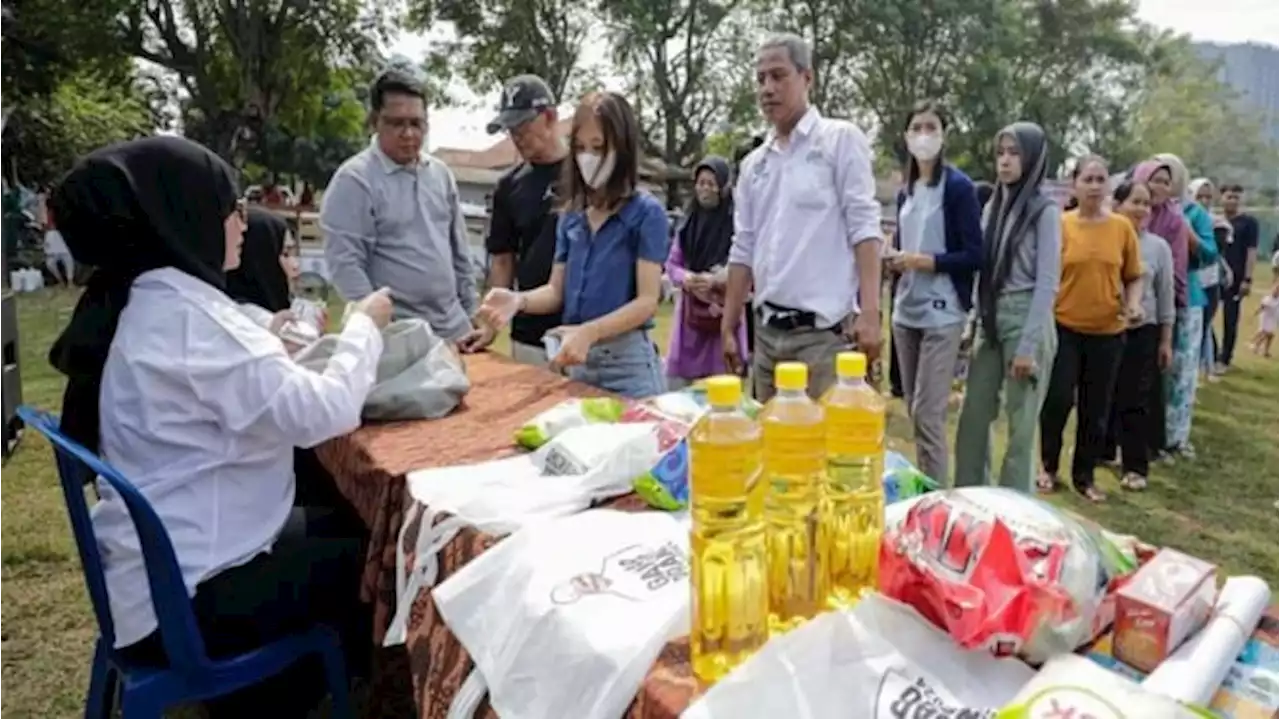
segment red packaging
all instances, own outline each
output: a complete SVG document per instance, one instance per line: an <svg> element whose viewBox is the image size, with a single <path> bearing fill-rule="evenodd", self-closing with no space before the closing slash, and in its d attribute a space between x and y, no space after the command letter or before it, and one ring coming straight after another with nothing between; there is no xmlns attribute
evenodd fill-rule
<svg viewBox="0 0 1280 719"><path fill-rule="evenodd" d="M998 656L1017 655L1036 665L1057 654L1071 651L1093 638L1111 617L1106 591L1110 578L1101 563L1097 543L1074 521L1039 500L1011 490L977 487L925 494L906 508L890 507L880 553L880 589L883 594L910 605L967 649L985 648Z"/></svg>

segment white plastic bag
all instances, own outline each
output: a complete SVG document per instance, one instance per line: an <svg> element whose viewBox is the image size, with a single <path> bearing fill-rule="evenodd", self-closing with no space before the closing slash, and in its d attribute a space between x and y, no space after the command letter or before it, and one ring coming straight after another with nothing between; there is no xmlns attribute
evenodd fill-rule
<svg viewBox="0 0 1280 719"><path fill-rule="evenodd" d="M904 719L912 717L965 717L987 719L1012 698L1035 673L1016 659L999 659L983 651L965 651L909 607L877 595L870 595L848 612L831 612L818 616L800 628L769 641L757 654L733 671L681 714L682 719L733 719L751 717L774 717L790 719Z"/></svg>
<svg viewBox="0 0 1280 719"><path fill-rule="evenodd" d="M362 413L364 418L380 420L436 419L447 415L455 409L470 387L462 362L450 344L434 334L428 324L422 320L412 319L393 322L383 329L383 350L377 366L375 383L365 402ZM304 348L294 357L297 364L322 372L337 343L337 336L327 335Z"/></svg>
<svg viewBox="0 0 1280 719"><path fill-rule="evenodd" d="M434 586L438 574L437 554L464 526L472 526L492 535L507 535L530 523L580 512L595 502L630 492L632 478L652 465L659 455L657 427L651 424L591 425L570 429L534 453L479 464L414 471L407 475L408 490L414 501L406 513L397 543L397 610L383 642L386 647L404 643L410 609L419 592ZM419 527L412 569L406 566L405 533L416 523ZM452 515L437 523L439 514Z"/></svg>
<svg viewBox="0 0 1280 719"><path fill-rule="evenodd" d="M687 633L689 609L688 526L669 515L654 512L634 513L592 509L572 516L539 523L521 530L459 570L432 592L438 611L477 665L451 706L449 717L471 717L487 686L492 708L504 719L616 719L626 710L665 642Z"/></svg>

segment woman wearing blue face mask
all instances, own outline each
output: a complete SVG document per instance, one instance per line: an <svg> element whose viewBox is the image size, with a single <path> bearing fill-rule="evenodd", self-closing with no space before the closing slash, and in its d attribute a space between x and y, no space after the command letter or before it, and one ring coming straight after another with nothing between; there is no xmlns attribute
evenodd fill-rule
<svg viewBox="0 0 1280 719"><path fill-rule="evenodd" d="M587 95L574 113L571 130L573 161L565 163L560 186L563 193L552 274L547 284L531 291L515 292L498 287L488 293L478 315L495 328L503 327L517 311L535 315L561 312L565 324L548 332L551 368L566 370L571 378L631 398L645 398L665 391L660 359L649 334L660 297L662 265L668 256L668 221L662 203L638 189L639 131L635 114L626 100L614 92Z"/></svg>

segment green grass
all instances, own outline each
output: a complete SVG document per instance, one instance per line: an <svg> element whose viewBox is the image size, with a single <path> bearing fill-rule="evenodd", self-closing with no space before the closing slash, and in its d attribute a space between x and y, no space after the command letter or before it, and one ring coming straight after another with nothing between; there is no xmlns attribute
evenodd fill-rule
<svg viewBox="0 0 1280 719"><path fill-rule="evenodd" d="M1155 544L1172 546L1219 563L1225 572L1259 574L1275 585L1277 566L1277 443L1280 438L1276 360L1262 360L1241 349L1238 369L1221 381L1201 389L1192 438L1201 455L1195 462L1154 466L1150 490L1142 494L1123 494L1111 472L1099 470L1098 482L1111 495L1106 505L1092 506L1067 493L1053 499L1117 531L1133 534ZM3 523L0 527L0 624L3 628L3 711L5 719L69 717L81 712L95 630L48 443L30 432L4 467ZM47 350L69 316L76 295L66 291L48 290L19 297L20 346L25 403L57 410L63 382L46 361ZM898 402L894 402L889 426L890 446L912 456L909 425ZM661 315L653 337L662 345L670 334L668 310ZM1252 331L1256 298L1244 314L1245 342ZM505 337L494 346L502 352L509 346ZM1068 426L1068 446L1074 429Z"/></svg>

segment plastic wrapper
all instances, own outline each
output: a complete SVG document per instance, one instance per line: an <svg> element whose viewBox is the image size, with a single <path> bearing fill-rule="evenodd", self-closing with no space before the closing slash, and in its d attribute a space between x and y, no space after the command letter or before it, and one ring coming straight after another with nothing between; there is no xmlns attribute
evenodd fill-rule
<svg viewBox="0 0 1280 719"><path fill-rule="evenodd" d="M1003 488L969 487L926 494L888 507L880 558L880 589L884 594L911 605L966 648L985 647L999 656L1018 655L1034 665L1087 643L1109 625L1115 610L1109 591L1115 581L1134 568L1103 534L1033 497Z"/></svg>
<svg viewBox="0 0 1280 719"><path fill-rule="evenodd" d="M539 414L518 429L515 434L515 443L528 449L537 449L567 429L597 423L610 423L617 422L625 406L622 401L614 398L589 398L567 400Z"/></svg>
<svg viewBox="0 0 1280 719"><path fill-rule="evenodd" d="M624 412L620 421L656 422L659 426L659 444L664 457L653 469L637 478L634 483L634 490L652 507L669 511L687 509L689 494L689 450L686 438L693 426L708 409L704 385L700 382L684 390L663 394L648 400L631 405ZM753 400L744 397L741 409L753 418L762 406Z"/></svg>
<svg viewBox="0 0 1280 719"><path fill-rule="evenodd" d="M888 449L885 453L882 481L886 505L921 495L938 489L938 484L919 470L901 454Z"/></svg>

